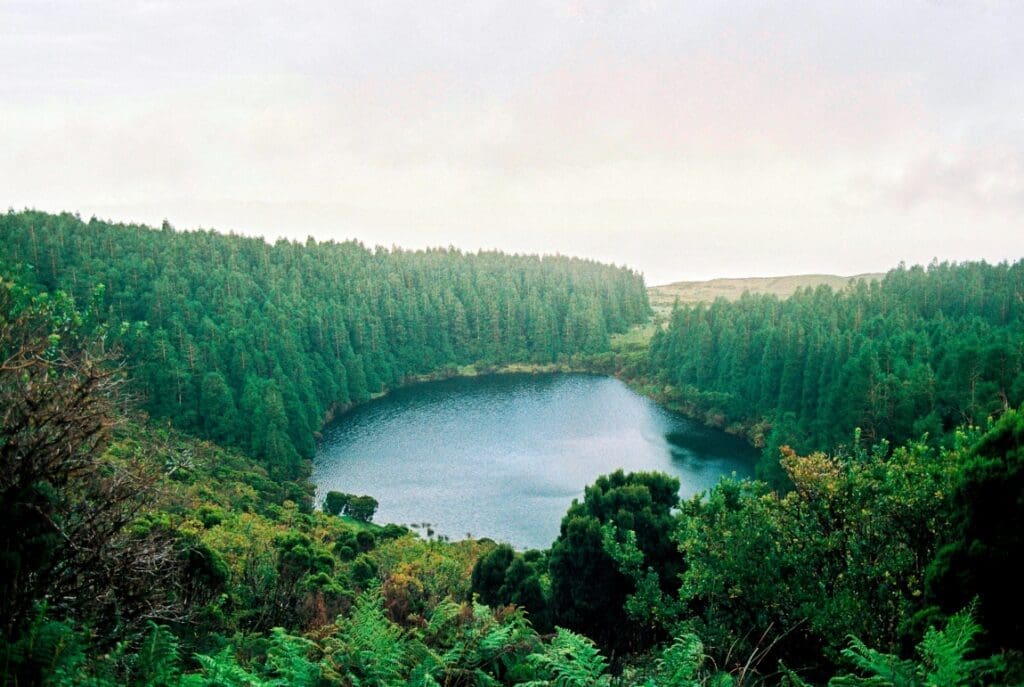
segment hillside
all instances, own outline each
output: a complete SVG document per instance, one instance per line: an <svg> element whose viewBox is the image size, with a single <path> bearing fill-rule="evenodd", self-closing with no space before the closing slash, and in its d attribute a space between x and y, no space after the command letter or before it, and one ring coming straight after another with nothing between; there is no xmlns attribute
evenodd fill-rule
<svg viewBox="0 0 1024 687"><path fill-rule="evenodd" d="M1020 549L1024 416L1012 409L1024 399L1024 262L895 268L875 287L801 292L784 301L763 295L677 310L664 330L651 323L639 274L583 261L437 251L368 251L357 244L274 243L202 232L159 231L36 213L9 213L0 222L0 513L7 526L0 535L0 685L276 687L283 685L496 685L519 686L746 685L881 684L844 673L897 670L902 685L938 665L949 674L992 675L997 684L1022 684L1021 611L1012 552ZM768 433L770 483L725 478L702 498L680 501L678 480L660 472L614 473L598 477L567 510L551 548L524 552L486 539L450 542L371 522L373 512L314 508L304 451L325 411L435 370L472 365L553 364L563 360L629 375L652 394L714 424L750 425ZM348 508L360 494L339 493L328 500ZM928 684L982 684L937 678Z"/></svg>
<svg viewBox="0 0 1024 687"><path fill-rule="evenodd" d="M893 269L869 289L864 281L846 290L803 290L781 301L769 295L755 295L732 302L719 301L709 308L680 303L666 327L655 332L650 343L649 374L686 396L688 411L713 424L737 423L751 428L766 420L772 435L752 437L767 446L763 467L778 471L778 448L784 444L803 452L826 450L845 442L857 432L872 443L884 440L897 444L924 436L939 442L962 424L979 425L1024 401L1024 370L1019 341L1024 340L1024 312L1020 308L1024 262L1009 264L964 263Z"/></svg>
<svg viewBox="0 0 1024 687"><path fill-rule="evenodd" d="M702 281L684 281L648 287L648 294L652 307L659 313L669 311L677 297L681 305L686 305L701 302L711 302L720 297L732 301L737 300L745 291L754 294L771 294L781 298L788 297L803 287L815 287L824 284L836 290L842 289L853 280L862 279L869 281L882 279L885 273L867 273L851 276L845 276L822 274L811 274L774 277L720 278Z"/></svg>
<svg viewBox="0 0 1024 687"><path fill-rule="evenodd" d="M543 365L607 350L610 336L649 319L650 312L641 276L632 271L574 258L505 255L497 252L370 250L355 242L275 242L202 231L177 231L166 222L161 229L30 211L0 215L0 274L6 267L40 290L66 291L88 307L91 317L131 326L110 333L132 362L131 382L151 416L171 419L177 428L251 453L279 476L298 477L314 450L314 436L327 414L417 378L447 373L461 366Z"/></svg>

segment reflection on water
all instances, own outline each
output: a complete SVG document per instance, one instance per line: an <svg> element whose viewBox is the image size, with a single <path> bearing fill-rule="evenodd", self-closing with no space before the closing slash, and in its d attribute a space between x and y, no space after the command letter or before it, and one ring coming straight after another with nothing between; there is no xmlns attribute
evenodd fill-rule
<svg viewBox="0 0 1024 687"><path fill-rule="evenodd" d="M566 509L597 476L622 468L627 471L660 470L679 477L683 497L708 489L723 474L749 475L756 452L740 440L668 412L611 377L572 375L508 375L449 380L402 389L339 417L324 430L324 438L315 461L313 477L320 497L329 490L372 495L381 502L375 522L432 523L435 531L458 539L468 534L509 542L518 547L547 547L555 537Z"/></svg>

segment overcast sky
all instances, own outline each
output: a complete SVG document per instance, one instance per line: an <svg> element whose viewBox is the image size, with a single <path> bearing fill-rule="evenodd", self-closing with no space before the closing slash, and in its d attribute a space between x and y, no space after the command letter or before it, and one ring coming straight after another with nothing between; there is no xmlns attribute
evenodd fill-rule
<svg viewBox="0 0 1024 687"><path fill-rule="evenodd" d="M0 202L4 207L67 210L107 218L296 238L356 238L370 245L440 245L586 256L639 268L650 283L727 276L883 271L900 261L1024 258L1024 3L932 1L687 2L284 2L57 2L0 0Z"/></svg>

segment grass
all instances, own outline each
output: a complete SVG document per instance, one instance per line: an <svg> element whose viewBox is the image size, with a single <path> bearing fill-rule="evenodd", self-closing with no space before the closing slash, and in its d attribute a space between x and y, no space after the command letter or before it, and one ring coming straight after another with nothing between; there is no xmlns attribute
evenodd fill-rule
<svg viewBox="0 0 1024 687"><path fill-rule="evenodd" d="M611 350L615 353L625 353L645 349L656 331L662 325L660 320L656 315L655 319L644 324L634 326L624 333L611 335Z"/></svg>
<svg viewBox="0 0 1024 687"><path fill-rule="evenodd" d="M371 522L367 522L356 519L346 515L336 516L345 523L358 531L364 530L374 532L382 530L382 526Z"/></svg>
<svg viewBox="0 0 1024 687"><path fill-rule="evenodd" d="M780 298L786 298L801 288L808 287L812 288L825 284L836 290L844 288L851 282L858 279L877 280L885 276L881 273L868 273L848 277L836 275L818 274L796 275L776 277L724 278L702 281L685 281L664 285L648 287L648 294L652 306L658 315L668 315L676 298L682 304L693 304L703 302L711 302L721 297L731 301L738 299L745 291L754 294L772 294Z"/></svg>

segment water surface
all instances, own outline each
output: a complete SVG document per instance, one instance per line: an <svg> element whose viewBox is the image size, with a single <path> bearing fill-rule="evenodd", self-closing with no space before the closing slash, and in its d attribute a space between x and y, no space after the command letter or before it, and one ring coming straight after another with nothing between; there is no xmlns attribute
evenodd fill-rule
<svg viewBox="0 0 1024 687"><path fill-rule="evenodd" d="M436 532L457 539L470 535L508 542L519 548L546 548L558 534L561 519L571 503L597 477L623 467L626 471L660 470L680 478L684 498L714 485L722 474L750 475L756 451L739 439L671 413L612 378L579 374L505 375L446 380L403 388L340 416L327 427L313 467L319 499L329 490L372 495L381 503L374 522L408 524L430 523Z"/></svg>

